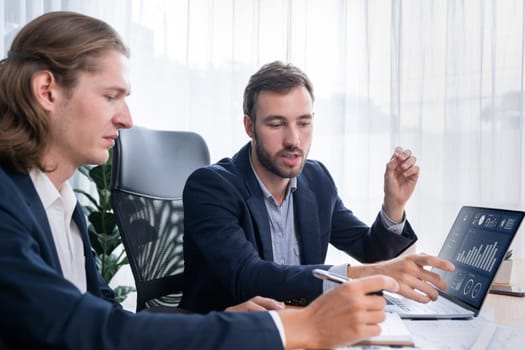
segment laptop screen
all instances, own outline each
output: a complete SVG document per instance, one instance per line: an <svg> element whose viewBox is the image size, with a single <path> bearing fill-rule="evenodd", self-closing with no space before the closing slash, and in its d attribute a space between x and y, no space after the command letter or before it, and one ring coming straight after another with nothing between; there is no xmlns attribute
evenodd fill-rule
<svg viewBox="0 0 525 350"><path fill-rule="evenodd" d="M455 266L455 272L445 272L436 269L432 270L438 273L449 283L445 294L460 300L477 309L480 308L502 260L516 233L524 216L523 212L507 210L463 206L460 211L438 256L452 262Z"/></svg>

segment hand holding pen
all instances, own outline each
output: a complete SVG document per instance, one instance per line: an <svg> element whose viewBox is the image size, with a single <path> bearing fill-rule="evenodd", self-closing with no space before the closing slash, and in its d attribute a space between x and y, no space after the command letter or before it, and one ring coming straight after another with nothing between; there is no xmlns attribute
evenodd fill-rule
<svg viewBox="0 0 525 350"><path fill-rule="evenodd" d="M386 302L385 298L369 295L380 290L399 291L399 284L393 278L383 275L375 275L349 280L345 276L330 276L337 278L340 285L319 296L306 307L298 310L287 310L279 313L283 321L286 322L287 312L297 312L310 321L310 325L299 325L303 335L317 335L313 337L322 341L318 343L314 342L309 343L309 348L331 348L354 343L373 336L379 335L381 331L380 323L384 321L386 317L385 310ZM312 320L316 320L311 327Z"/></svg>
<svg viewBox="0 0 525 350"><path fill-rule="evenodd" d="M324 280L328 280L337 283L341 284L344 283L351 281L351 279L345 276L340 275L326 270L318 269L314 269L312 272L313 276L320 279ZM380 291L375 291L368 294L373 295L383 296L383 290L378 290Z"/></svg>

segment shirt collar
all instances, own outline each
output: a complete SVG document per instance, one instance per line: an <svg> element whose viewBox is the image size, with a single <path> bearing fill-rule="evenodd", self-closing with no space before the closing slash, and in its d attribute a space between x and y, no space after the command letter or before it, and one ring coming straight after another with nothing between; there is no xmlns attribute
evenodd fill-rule
<svg viewBox="0 0 525 350"><path fill-rule="evenodd" d="M64 182L59 192L46 174L37 168L31 170L29 174L46 212L57 200L62 200L67 221L70 221L77 202L74 192L68 181Z"/></svg>

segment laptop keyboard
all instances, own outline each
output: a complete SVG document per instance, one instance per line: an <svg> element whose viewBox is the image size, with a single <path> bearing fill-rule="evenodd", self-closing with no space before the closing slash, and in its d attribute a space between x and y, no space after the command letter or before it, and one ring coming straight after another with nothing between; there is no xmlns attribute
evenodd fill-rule
<svg viewBox="0 0 525 350"><path fill-rule="evenodd" d="M413 314L455 314L465 312L465 309L455 304L444 298L439 298L438 301L432 301L426 304L419 303L409 299L404 298L386 297L387 304L395 305L400 308L404 311Z"/></svg>

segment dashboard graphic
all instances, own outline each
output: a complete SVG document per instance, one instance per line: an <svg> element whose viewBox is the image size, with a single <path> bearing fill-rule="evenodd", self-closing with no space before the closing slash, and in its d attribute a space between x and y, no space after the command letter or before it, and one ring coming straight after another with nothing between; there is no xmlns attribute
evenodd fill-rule
<svg viewBox="0 0 525 350"><path fill-rule="evenodd" d="M496 258L495 257L498 251L497 245L498 243L496 240L493 244L489 244L484 247L482 243L479 247L475 247L467 251L464 250L457 256L456 261L490 272L493 269L496 262Z"/></svg>
<svg viewBox="0 0 525 350"><path fill-rule="evenodd" d="M445 272L435 269L448 283L447 293L475 307L479 307L485 297L504 255L508 249L517 230L523 218L523 213L515 211L472 207L463 207L458 215L440 252L439 256L452 262L456 267L454 272Z"/></svg>

